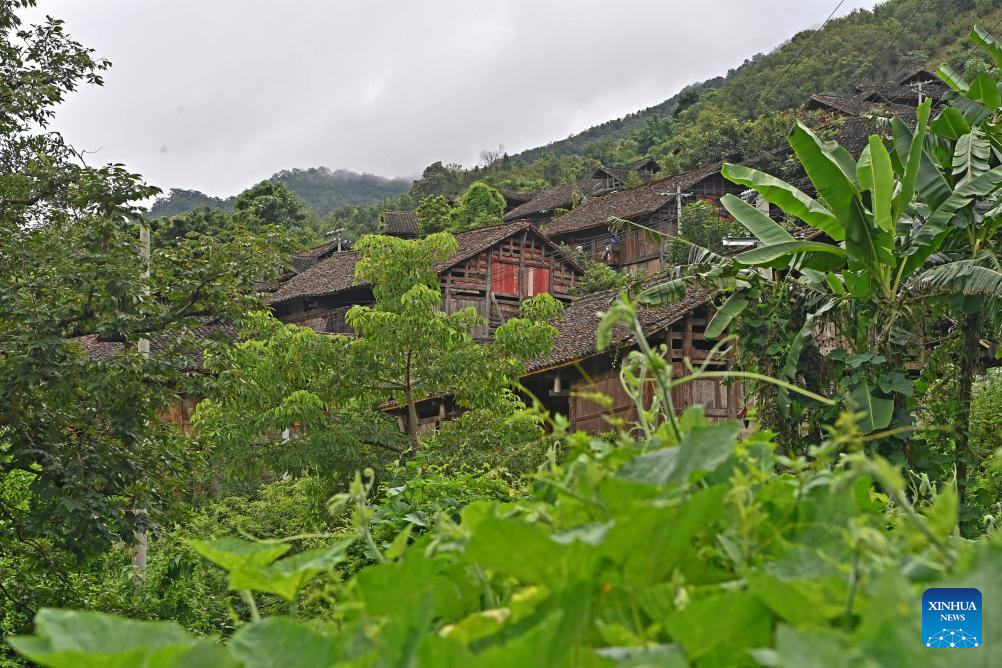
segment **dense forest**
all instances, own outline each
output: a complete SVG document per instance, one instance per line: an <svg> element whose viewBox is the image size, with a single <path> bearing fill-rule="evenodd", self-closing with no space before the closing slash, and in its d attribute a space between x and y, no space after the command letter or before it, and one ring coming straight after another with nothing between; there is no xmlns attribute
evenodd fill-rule
<svg viewBox="0 0 1002 668"><path fill-rule="evenodd" d="M303 666L586 667L998 666L1002 657L1002 435L1002 15L993 2L896 0L835 20L709 84L692 88L640 124L609 126L580 154L548 152L533 161L489 151L476 169L433 163L411 189L382 204L312 210L335 171L282 172L219 204L151 218L138 204L162 193L121 164L91 165L50 126L56 106L80 88L99 88L108 65L54 17L26 26L18 12L36 0L0 0L0 640L0 666L162 668ZM723 158L701 176L723 185L689 202L633 172L615 192L575 202L542 225L504 221L505 191L563 183L599 163L622 164L649 152L668 173ZM809 92L850 90L858 81L886 81L917 65L933 65L945 93L887 113L874 106L862 148L840 146L828 118L791 111ZM611 203L605 229L655 245L659 270L630 276L554 241L547 230L597 202ZM667 233L626 218L642 196L678 214ZM379 220L380 206L414 210L400 231ZM926 620L930 594L943 597L949 613ZM356 239L348 252L327 234L337 225Z"/></svg>

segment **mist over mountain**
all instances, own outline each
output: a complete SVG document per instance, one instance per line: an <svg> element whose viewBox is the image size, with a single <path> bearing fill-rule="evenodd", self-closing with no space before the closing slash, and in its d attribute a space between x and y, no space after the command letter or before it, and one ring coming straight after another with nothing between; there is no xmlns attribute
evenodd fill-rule
<svg viewBox="0 0 1002 668"><path fill-rule="evenodd" d="M408 191L412 180L404 178L388 178L372 174L355 172L343 169L332 170L326 167L303 168L278 171L266 180L281 182L301 198L318 216L324 216L343 206L365 206L375 204ZM236 194L224 199L208 195L199 191L179 188L173 188L155 202L148 213L148 217L173 216L202 207L227 211L232 210Z"/></svg>

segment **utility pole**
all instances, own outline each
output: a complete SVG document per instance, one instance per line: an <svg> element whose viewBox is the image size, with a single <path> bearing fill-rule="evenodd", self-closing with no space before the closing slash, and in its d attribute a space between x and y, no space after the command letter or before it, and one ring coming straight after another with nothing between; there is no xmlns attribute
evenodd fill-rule
<svg viewBox="0 0 1002 668"><path fill-rule="evenodd" d="M680 236L681 232L682 212L682 198L681 185L679 181L676 185L675 201L676 199L676 211L677 215L676 220L676 229L675 236Z"/></svg>
<svg viewBox="0 0 1002 668"><path fill-rule="evenodd" d="M149 298L149 280L151 273L150 267L151 261L151 241L149 228L144 219L140 224L140 252L144 268L143 273L145 281L143 292L145 296ZM135 542L132 553L132 565L135 573L141 578L145 578L147 567L147 556L148 548L147 535L144 531L135 533ZM143 337L138 340L138 350L141 355L148 358L150 351L150 343L148 338ZM137 509L135 514L140 515L146 514L144 509Z"/></svg>

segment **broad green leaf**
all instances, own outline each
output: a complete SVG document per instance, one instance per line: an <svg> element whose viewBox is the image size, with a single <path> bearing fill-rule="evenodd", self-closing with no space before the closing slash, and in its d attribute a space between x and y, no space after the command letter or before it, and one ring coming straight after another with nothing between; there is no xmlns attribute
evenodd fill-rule
<svg viewBox="0 0 1002 668"><path fill-rule="evenodd" d="M228 571L240 568L250 568L266 566L287 552L291 547L288 543L258 542L248 541L232 538L217 540L190 540L186 543L206 559Z"/></svg>
<svg viewBox="0 0 1002 668"><path fill-rule="evenodd" d="M858 425L862 433L867 434L877 430L885 429L890 423L893 413L894 403L892 399L878 397L874 395L868 381L864 380L857 385L850 394L850 398L855 409L863 413Z"/></svg>
<svg viewBox="0 0 1002 668"><path fill-rule="evenodd" d="M228 645L231 654L242 662L245 668L316 668L333 665L337 660L336 643L332 637L319 634L303 624L286 617L270 617L263 620L241 627L233 636Z"/></svg>
<svg viewBox="0 0 1002 668"><path fill-rule="evenodd" d="M907 147L907 158L899 192L893 196L892 216L895 225L901 217L914 197L915 190L921 170L922 162L922 155L931 105L931 100L926 100L916 109L916 130ZM911 133L900 119L895 118L892 122L892 131L895 137L895 146L897 151L899 137L905 138L895 127L904 127L907 134Z"/></svg>
<svg viewBox="0 0 1002 668"><path fill-rule="evenodd" d="M426 634L421 639L416 666L434 666L438 668L467 668L476 664L474 655L460 642L450 636L444 637L432 634Z"/></svg>
<svg viewBox="0 0 1002 668"><path fill-rule="evenodd" d="M416 556L395 562L374 565L360 571L355 578L355 585L368 613L374 616L397 614L401 609L411 607L418 609L429 604L429 613L434 617L448 617L457 618L469 613L482 592L481 587L472 580L465 565L444 563ZM483 521L488 525L494 521L494 517ZM505 557L502 552L497 557Z"/></svg>
<svg viewBox="0 0 1002 668"><path fill-rule="evenodd" d="M956 183L960 186L988 171L991 148L989 140L978 128L973 128L970 133L964 135L957 141L952 164L953 176L959 178Z"/></svg>
<svg viewBox="0 0 1002 668"><path fill-rule="evenodd" d="M524 583L555 585L590 573L595 548L579 541L562 544L553 539L550 533L541 526L514 519L491 518L478 525L469 542L466 552L466 559L493 571L514 576ZM519 545L519 559L511 559L506 552L509 545Z"/></svg>
<svg viewBox="0 0 1002 668"><path fill-rule="evenodd" d="M630 520L613 526L601 550L602 560L620 564L624 579L634 586L654 587L677 567L689 567L690 544L694 538L718 522L723 514L723 500L728 488L725 484L709 487L704 487L680 504L668 507L658 507L649 503L634 503L622 511L629 514ZM655 595L650 598L641 598L641 604L654 609L662 609L664 601Z"/></svg>
<svg viewBox="0 0 1002 668"><path fill-rule="evenodd" d="M970 132L971 128L961 112L952 107L946 107L930 125L929 128L936 134L951 140L956 140Z"/></svg>
<svg viewBox="0 0 1002 668"><path fill-rule="evenodd" d="M751 265L759 265L768 263L781 257L806 253L822 253L832 255L841 258L848 258L845 250L839 247L817 241L789 241L781 243L757 248L737 254L734 259L744 264Z"/></svg>
<svg viewBox="0 0 1002 668"><path fill-rule="evenodd" d="M1002 96L999 91L997 81L986 73L978 73L965 93L966 97L975 101L990 109L998 109L1002 104Z"/></svg>
<svg viewBox="0 0 1002 668"><path fill-rule="evenodd" d="M963 93L968 90L969 85L961 74L957 73L951 66L943 63L937 71L937 75L953 90L959 93Z"/></svg>
<svg viewBox="0 0 1002 668"><path fill-rule="evenodd" d="M1002 166L998 166L957 188L929 217L913 237L906 251L907 258L902 276L906 278L923 264L928 257L938 249L949 230L947 226L959 211L977 199L995 191L1002 183Z"/></svg>
<svg viewBox="0 0 1002 668"><path fill-rule="evenodd" d="M922 197L926 204L932 208L936 208L949 197L952 188L945 176L928 155L925 144L932 142L935 138L926 134L922 148L918 153L919 166L915 181L914 188ZM894 118L892 122L892 129L895 139L896 151L905 152L911 157L912 153L909 147L915 143L911 131L900 119ZM902 192L896 204L903 213L912 199L905 200Z"/></svg>
<svg viewBox="0 0 1002 668"><path fill-rule="evenodd" d="M844 633L838 630L817 628L812 629L798 630L786 625L780 625L777 631L776 647L778 660L776 665L782 668L850 668L861 665L858 650L854 649L852 639Z"/></svg>
<svg viewBox="0 0 1002 668"><path fill-rule="evenodd" d="M838 274L831 272L827 272L825 275L825 280L834 294L838 295L843 295L846 290L841 278Z"/></svg>
<svg viewBox="0 0 1002 668"><path fill-rule="evenodd" d="M289 601L294 600L302 587L311 579L319 573L330 570L344 559L346 550L354 540L345 540L331 547L311 550L285 558L266 566L258 566L238 567L229 573L229 587L234 590L247 589L255 591L275 594Z"/></svg>
<svg viewBox="0 0 1002 668"><path fill-rule="evenodd" d="M895 222L892 211L892 202L894 194L895 181L890 156L881 139L875 135L871 135L867 146L857 165L857 177L861 189L869 191L871 196L871 208L877 225L889 233L893 234L895 230Z"/></svg>
<svg viewBox="0 0 1002 668"><path fill-rule="evenodd" d="M952 574L936 585L940 587L975 588L981 591L984 605L982 634L985 640L984 646L970 652L971 658L966 661L966 665L975 668L985 668L997 666L1002 658L1002 615L989 612L988 605L995 606L1002 598L1002 544L997 537L992 541L982 541L974 548L967 571L964 575Z"/></svg>
<svg viewBox="0 0 1002 668"><path fill-rule="evenodd" d="M749 303L748 299L739 293L735 293L728 298L714 314L712 318L706 327L704 335L709 338L718 338L727 328L734 319L746 308Z"/></svg>
<svg viewBox="0 0 1002 668"><path fill-rule="evenodd" d="M795 626L818 624L837 617L844 613L844 605L845 585L840 586L841 591L831 586L831 580L813 579L791 579L783 580L762 572L752 572L745 575L749 591L757 596L761 602L772 610L778 617Z"/></svg>
<svg viewBox="0 0 1002 668"><path fill-rule="evenodd" d="M509 639L503 644L492 646L477 655L473 665L484 668L512 668L516 666L530 668L544 668L555 665L566 665L566 657L558 657L558 662L552 663L548 660L550 646L558 632L563 614L559 609L529 628L523 633Z"/></svg>
<svg viewBox="0 0 1002 668"><path fill-rule="evenodd" d="M917 292L936 291L950 295L979 296L997 298L1002 298L1002 273L992 268L978 265L975 261L960 260L941 265L922 271L913 278L913 289Z"/></svg>
<svg viewBox="0 0 1002 668"><path fill-rule="evenodd" d="M844 231L833 213L818 202L790 184L758 170L740 165L726 163L722 169L722 175L733 182L754 189L768 202L775 205L786 213L823 232L836 241L841 241L844 237Z"/></svg>
<svg viewBox="0 0 1002 668"><path fill-rule="evenodd" d="M879 266L893 264L893 235L870 221L861 200L855 179L855 169L851 175L846 172L845 158L840 155L845 151L836 145L823 142L808 128L798 121L790 132L788 140L818 191L836 217L843 231L846 251L852 259L865 265L875 274L879 273Z"/></svg>
<svg viewBox="0 0 1002 668"><path fill-rule="evenodd" d="M997 67L1002 67L1002 48L992 34L975 25L969 35L969 39L977 44L979 48L984 48L992 57L995 62Z"/></svg>
<svg viewBox="0 0 1002 668"><path fill-rule="evenodd" d="M724 422L718 424L696 427L684 435L680 444L675 447L663 448L633 458L618 471L617 476L624 479L643 483L660 485L685 482L696 471L712 471L727 459L735 446L740 427L736 422Z"/></svg>
<svg viewBox="0 0 1002 668"><path fill-rule="evenodd" d="M740 198L732 194L727 194L720 200L724 207L739 222L743 225L760 241L767 245L794 241L794 237L762 211Z"/></svg>
<svg viewBox="0 0 1002 668"><path fill-rule="evenodd" d="M709 665L740 665L748 650L753 648L771 645L772 617L768 609L760 603L754 595L746 592L729 592L693 601L687 608L672 613L664 623L672 639L683 647L689 660L695 662L705 661Z"/></svg>
<svg viewBox="0 0 1002 668"><path fill-rule="evenodd" d="M135 621L101 613L48 609L42 609L35 617L36 636L8 637L7 642L19 653L39 665L54 668L131 668L135 666L145 666L151 668L208 668L212 666L232 666L233 664L212 641L195 639L174 622L157 622Z"/></svg>

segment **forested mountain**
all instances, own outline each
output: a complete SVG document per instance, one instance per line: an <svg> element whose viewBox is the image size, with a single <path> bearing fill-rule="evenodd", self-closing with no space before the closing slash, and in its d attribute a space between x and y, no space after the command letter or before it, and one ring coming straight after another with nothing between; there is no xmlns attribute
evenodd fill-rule
<svg viewBox="0 0 1002 668"><path fill-rule="evenodd" d="M406 192L411 186L410 180L401 178L391 179L367 173L360 174L344 169L331 170L325 167L283 170L266 180L281 182L301 198L318 216L324 216L341 207L371 205ZM150 210L149 217L174 216L201 207L228 211L233 209L235 195L225 199L210 196L198 191L172 188L167 195L159 199Z"/></svg>
<svg viewBox="0 0 1002 668"><path fill-rule="evenodd" d="M670 118L689 110L684 116L692 120L721 112L744 119L753 118L769 110L782 110L798 106L813 93L849 94L857 87L893 82L919 68L935 69L942 63L961 64L973 51L965 38L972 24L994 25L1001 3L997 0L889 0L871 10L860 9L816 28L802 31L767 54L756 54L723 76L692 84L666 101L615 120L606 121L567 138L510 156L513 162L533 162L550 152L555 156L596 155L634 131L643 130L650 120Z"/></svg>

